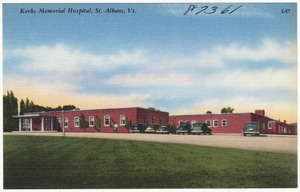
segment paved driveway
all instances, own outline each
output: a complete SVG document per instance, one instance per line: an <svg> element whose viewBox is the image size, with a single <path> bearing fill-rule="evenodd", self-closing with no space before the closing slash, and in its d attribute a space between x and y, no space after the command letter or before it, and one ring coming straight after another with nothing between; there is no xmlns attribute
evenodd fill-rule
<svg viewBox="0 0 300 192"><path fill-rule="evenodd" d="M142 134L120 133L88 133L84 132L76 133L66 132L66 137L77 137L100 138L119 139L128 140L132 140L153 141L158 142L177 143L181 143L197 145L208 146L213 146L231 148L236 148L254 150L276 152L286 153L297 154L297 136L287 136L265 135L257 136L259 137L249 136L245 137L241 135L227 135L223 134L213 135L171 135L149 134ZM11 133L4 133L4 135L33 135L56 136L62 136L62 133L55 132L50 133L34 132L15 132Z"/></svg>

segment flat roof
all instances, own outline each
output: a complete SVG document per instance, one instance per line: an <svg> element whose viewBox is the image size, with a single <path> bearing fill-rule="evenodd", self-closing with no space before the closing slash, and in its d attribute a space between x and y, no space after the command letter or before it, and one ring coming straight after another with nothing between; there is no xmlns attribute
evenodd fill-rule
<svg viewBox="0 0 300 192"><path fill-rule="evenodd" d="M151 110L156 112L169 113L169 112L158 110L160 109L151 109L139 107L118 107L114 108L105 108L89 109L77 109L69 110L65 110L63 111L68 112L85 111L89 111L106 110L114 110L131 109L136 109ZM42 115L43 113L47 114L45 113L57 112L61 112L64 110L57 110L55 111L49 111L33 112L29 112L25 114L28 115ZM19 117L17 116L16 116L14 117ZM23 116L22 116L20 117L25 117Z"/></svg>
<svg viewBox="0 0 300 192"><path fill-rule="evenodd" d="M210 113L206 114L208 113L200 114L189 114L175 115L169 115L172 116L201 116L216 115L231 115L238 114L236 115L245 114L256 114L252 112L245 112L243 113Z"/></svg>

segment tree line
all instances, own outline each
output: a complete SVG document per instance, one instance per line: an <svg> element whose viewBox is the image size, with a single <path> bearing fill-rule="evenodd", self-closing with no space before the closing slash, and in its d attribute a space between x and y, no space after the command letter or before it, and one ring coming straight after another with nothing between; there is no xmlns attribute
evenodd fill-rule
<svg viewBox="0 0 300 192"><path fill-rule="evenodd" d="M14 95L13 91L7 91L7 93L3 95L3 131L7 132L10 131L14 131L18 130L18 119L13 117L14 116L19 114L20 115L24 115L24 113L46 111L44 112L53 111L70 110L77 109L76 106L72 105L64 105L63 107L59 106L55 108L50 107L48 106L44 107L34 103L34 102L29 100L27 97L25 101L22 98L18 104L18 100Z"/></svg>

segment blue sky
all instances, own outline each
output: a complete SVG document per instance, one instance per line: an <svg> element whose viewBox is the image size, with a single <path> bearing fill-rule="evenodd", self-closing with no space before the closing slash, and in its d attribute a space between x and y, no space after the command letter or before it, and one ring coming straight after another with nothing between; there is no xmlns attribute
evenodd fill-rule
<svg viewBox="0 0 300 192"><path fill-rule="evenodd" d="M228 106L233 107L236 112L252 112L256 109L265 109L267 115L274 118L287 120L293 122L297 120L297 7L295 3L276 4L272 3L235 3L231 4L217 3L196 3L197 8L183 16L191 4L177 3L154 4L119 3L115 4L3 4L3 50L4 54L3 65L3 91L12 90L21 99L27 97L38 104L53 107L66 104L73 104L82 109L116 107L154 107L175 114L183 114L204 113L209 110L218 114L222 108ZM41 8L52 10L75 9L91 9L93 13L38 13ZM211 12L214 6L218 7L214 14L198 13L203 6L208 6L206 12ZM221 14L220 12L231 5L230 10L242 6L231 14ZM107 8L122 9L125 13L105 13ZM37 11L33 14L20 13L22 9ZM136 13L128 13L128 8L134 8ZM101 9L102 13L96 13L96 8ZM288 13L281 12L289 9Z"/></svg>

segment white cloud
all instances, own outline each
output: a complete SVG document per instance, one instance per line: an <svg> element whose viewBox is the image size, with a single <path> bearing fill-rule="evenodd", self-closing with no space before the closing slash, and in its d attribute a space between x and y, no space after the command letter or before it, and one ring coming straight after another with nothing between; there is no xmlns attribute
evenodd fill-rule
<svg viewBox="0 0 300 192"><path fill-rule="evenodd" d="M244 45L237 43L233 43L228 46L216 46L187 55L162 55L156 54L153 58L160 58L160 62L152 62L153 59L147 63L153 64L161 69L175 70L179 71L180 70L186 71L186 69L194 69L194 71L206 69L226 69L227 66L230 66L232 61L251 62L256 62L256 63L265 61L270 62L280 62L284 64L296 66L297 62L297 47L296 42L284 42L280 43L271 39L264 39L260 45L254 46ZM247 67L251 67L250 65Z"/></svg>
<svg viewBox="0 0 300 192"><path fill-rule="evenodd" d="M54 46L48 46L28 47L24 49L18 49L13 52L16 57L24 57L29 59L26 62L22 63L22 69L25 71L46 71L51 72L82 71L105 70L109 70L114 69L122 65L130 65L143 64L146 60L143 52L141 51L128 52L122 51L118 53L110 55L98 54L94 54L78 49L73 48L64 44L58 44Z"/></svg>
<svg viewBox="0 0 300 192"><path fill-rule="evenodd" d="M220 86L229 88L240 89L258 90L271 89L276 89L274 88L282 89L286 89L296 91L297 89L297 72L296 68L284 69L274 69L268 68L270 69L252 70L243 70L239 69L232 71L221 72L212 76L211 77L210 83L216 86Z"/></svg>
<svg viewBox="0 0 300 192"><path fill-rule="evenodd" d="M25 57L21 66L22 70L29 72L39 71L52 72L64 72L93 71L111 71L117 68L125 65L133 67L134 73L145 72L152 72L163 71L167 73L178 73L178 70L186 71L187 69L198 70L205 68L210 69L214 69L223 68L230 64L231 61L270 61L274 60L289 64L296 64L297 60L297 51L296 43L279 43L270 39L265 39L259 47L252 47L235 43L228 46L217 46L186 55L173 54L171 53L167 54L160 52L153 53L140 50L130 52L126 51L120 51L115 54L110 54L92 53L68 46L64 44L59 44L52 46L46 46L28 47L24 49L17 49L12 52L5 52L5 55L10 55L7 59L12 58L12 54L16 57Z"/></svg>
<svg viewBox="0 0 300 192"><path fill-rule="evenodd" d="M172 103L176 100L191 98L191 103L196 103L195 98L203 102L190 106L190 110L180 109L175 111L183 113L194 112L200 109L209 110L219 109L225 105L239 106L247 111L250 101L257 107L271 107L271 103L263 98L257 98L252 94L249 98L241 97L238 91L249 90L271 90L270 94L281 94L275 90L287 90L296 94L297 87L297 56L295 43L280 43L274 40L266 39L259 45L255 47L234 43L228 46L218 46L205 50L200 50L196 53L186 54L165 54L159 51L155 53L143 51L135 51L131 52L121 51L115 54L95 54L62 44L51 46L41 46L15 50L13 54L7 53L10 59L25 57L25 59L17 59L22 68L16 71L4 71L4 91L12 90L21 98L29 98L39 104L55 106L65 104L66 101L81 108L136 106L154 106L157 101L163 100ZM235 99L225 101L221 99L222 95L209 98L207 97L215 93L218 88L234 89L236 93ZM105 90L105 87L128 87L124 93L118 95L112 88ZM258 67L260 61L268 62L268 69L264 65L255 69L249 65L254 61ZM85 93L81 90L95 89L99 93L101 88L102 94L93 94ZM235 64L239 61L244 64L234 69L230 65L234 60ZM126 65L130 65L130 70L124 70ZM93 72L97 72L97 77L93 76ZM160 90L160 94L152 90ZM271 62L278 63L273 66ZM265 101L270 106L264 105ZM201 94L204 90L207 94ZM248 101L243 103L244 98ZM81 73L82 71L91 73ZM286 101L292 103L296 101Z"/></svg>
<svg viewBox="0 0 300 192"><path fill-rule="evenodd" d="M260 47L256 48L249 48L249 47L237 44L232 44L228 47L221 47L215 48L215 52L221 55L223 55L222 57L233 60L251 60L255 61L270 60L276 60L289 64L296 64L297 60L297 54L296 43L290 43L288 42L280 44L277 42L270 39L265 39Z"/></svg>
<svg viewBox="0 0 300 192"><path fill-rule="evenodd" d="M13 76L4 76L4 92L7 90L13 90L13 91L17 98L22 99L28 98L38 104L44 106L58 107L59 105L72 104L82 109L102 108L121 107L146 107L153 106L153 103L151 103L151 95L143 93L125 93L120 95L112 93L96 93L92 94L88 93L83 93L76 91L76 85L66 83L58 82L47 82L37 81L29 77Z"/></svg>
<svg viewBox="0 0 300 192"><path fill-rule="evenodd" d="M165 86L169 87L172 85L176 85L176 87L183 86L185 86L191 83L192 83L192 79L188 76L186 74L174 73L167 73L161 72L163 73L158 73L138 74L132 74L118 75L114 76L106 81L106 83L114 85L118 85L128 87L146 87L150 86L159 87Z"/></svg>

